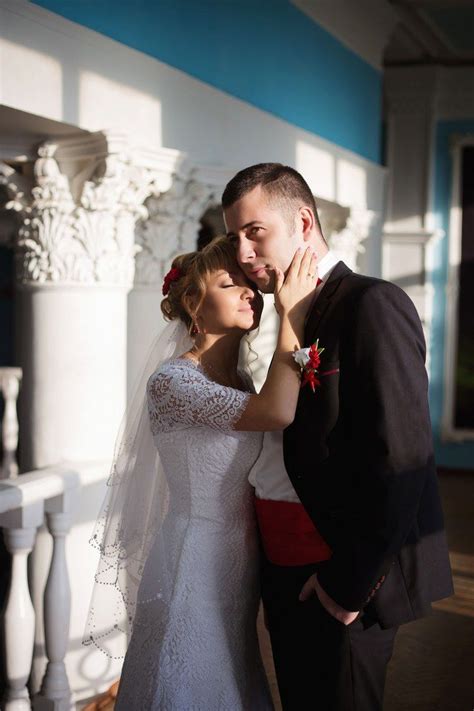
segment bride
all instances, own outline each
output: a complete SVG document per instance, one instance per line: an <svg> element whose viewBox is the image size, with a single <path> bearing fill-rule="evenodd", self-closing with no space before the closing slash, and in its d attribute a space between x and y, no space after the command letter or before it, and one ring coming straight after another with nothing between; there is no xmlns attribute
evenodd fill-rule
<svg viewBox="0 0 474 711"><path fill-rule="evenodd" d="M300 383L300 370L291 356L302 340L305 316L316 282L316 257L310 248L296 253L286 276L275 271L275 305L280 318L277 346L268 375L260 393L256 394L248 374L237 366L242 336L258 326L263 301L237 265L233 246L220 237L198 252L177 256L164 282L162 311L170 323L154 349L138 390L139 404L132 404L120 431L106 500L91 541L99 547L101 555L84 641L95 644L110 655L110 640L122 633L129 638L116 704L116 711L261 711L273 709L258 646L256 620L259 602L259 545L248 473L259 455L263 431L281 429L293 421Z"/></svg>

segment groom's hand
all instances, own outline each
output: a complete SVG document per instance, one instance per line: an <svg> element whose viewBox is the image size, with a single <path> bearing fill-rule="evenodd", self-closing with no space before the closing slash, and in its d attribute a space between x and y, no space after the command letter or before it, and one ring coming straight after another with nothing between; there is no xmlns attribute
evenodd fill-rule
<svg viewBox="0 0 474 711"><path fill-rule="evenodd" d="M303 602L308 599L314 594L318 595L319 600L325 609L334 617L343 624L347 626L353 622L357 617L359 613L358 611L347 611L336 603L323 589L319 583L316 574L313 574L304 585L299 596L299 600Z"/></svg>

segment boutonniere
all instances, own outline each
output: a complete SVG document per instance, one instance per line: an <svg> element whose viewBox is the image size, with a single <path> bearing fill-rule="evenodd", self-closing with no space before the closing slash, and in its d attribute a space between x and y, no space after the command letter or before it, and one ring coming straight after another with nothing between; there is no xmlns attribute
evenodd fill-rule
<svg viewBox="0 0 474 711"><path fill-rule="evenodd" d="M319 375L320 357L325 348L319 348L319 338L314 344L307 348L296 350L293 354L294 359L301 369L301 387L303 387L307 384L309 384L314 394L316 388L320 385Z"/></svg>

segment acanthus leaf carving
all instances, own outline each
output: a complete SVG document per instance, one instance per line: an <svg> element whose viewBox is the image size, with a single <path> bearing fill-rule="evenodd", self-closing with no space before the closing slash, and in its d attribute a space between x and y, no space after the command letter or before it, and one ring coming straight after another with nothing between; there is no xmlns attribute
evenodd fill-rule
<svg viewBox="0 0 474 711"><path fill-rule="evenodd" d="M196 179L192 173L188 175L176 175L169 190L161 195L148 198L146 203L149 215L148 219L137 226L136 239L142 249L136 259L135 285L146 286L156 286L160 285L173 257L180 253L195 250L201 217L209 206L220 203L220 190L215 186L206 184Z"/></svg>
<svg viewBox="0 0 474 711"><path fill-rule="evenodd" d="M44 143L38 150L39 157L34 166L35 182L29 203L23 198L10 203L10 208L22 212L23 218L17 242L17 277L20 284L49 283L109 284L130 287L133 281L135 256L141 247L135 243L134 232L136 223L148 215L143 202L151 192L155 177L152 170L135 166L126 154L107 155L103 161L103 173L84 183L78 205L73 200L67 176L63 175L55 158L56 143Z"/></svg>
<svg viewBox="0 0 474 711"><path fill-rule="evenodd" d="M329 238L329 244L331 249L336 255L340 259L346 263L352 270L357 271L357 263L358 255L365 252L365 248L362 243L369 235L378 214L372 210L352 208L346 222L345 226L339 231L333 232Z"/></svg>

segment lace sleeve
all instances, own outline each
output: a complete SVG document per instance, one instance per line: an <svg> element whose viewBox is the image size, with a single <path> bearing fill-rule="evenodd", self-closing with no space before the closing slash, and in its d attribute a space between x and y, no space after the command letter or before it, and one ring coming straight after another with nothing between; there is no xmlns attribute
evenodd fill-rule
<svg viewBox="0 0 474 711"><path fill-rule="evenodd" d="M250 394L233 388L222 386L208 379L201 370L194 365L181 360L167 363L160 367L150 378L147 385L147 396L151 427L153 434L196 426L205 426L222 431L228 431L233 429L246 407Z"/></svg>

